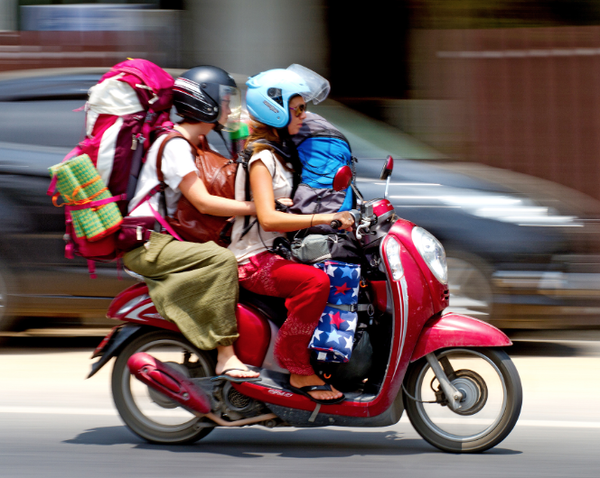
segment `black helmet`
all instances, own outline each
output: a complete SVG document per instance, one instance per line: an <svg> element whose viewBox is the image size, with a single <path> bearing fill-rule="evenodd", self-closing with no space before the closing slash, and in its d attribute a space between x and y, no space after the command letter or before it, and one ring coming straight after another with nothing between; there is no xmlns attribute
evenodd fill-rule
<svg viewBox="0 0 600 478"><path fill-rule="evenodd" d="M221 117L222 103L229 95L231 111L239 115L240 96L235 81L230 74L220 68L213 66L198 66L187 71L175 80L173 91L173 102L178 115L190 120L207 123L217 123Z"/></svg>

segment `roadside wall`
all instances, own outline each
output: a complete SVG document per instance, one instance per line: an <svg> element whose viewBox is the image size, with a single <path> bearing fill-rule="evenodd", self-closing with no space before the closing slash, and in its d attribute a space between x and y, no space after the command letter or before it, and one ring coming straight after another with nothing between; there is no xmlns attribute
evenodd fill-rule
<svg viewBox="0 0 600 478"><path fill-rule="evenodd" d="M413 89L412 99L397 104L387 103L387 120L454 157L520 172L555 181L600 199L600 82L600 27L558 27L556 28L413 31L411 68Z"/></svg>
<svg viewBox="0 0 600 478"><path fill-rule="evenodd" d="M0 71L36 68L103 66L108 67L129 57L146 58L164 67L178 67L181 60L181 11L152 9L126 5L89 4L85 5L66 4L62 5L36 5L21 7L21 31L7 27L3 30L0 23ZM10 6L0 2L0 14L7 12Z"/></svg>
<svg viewBox="0 0 600 478"><path fill-rule="evenodd" d="M156 49L152 49L153 37L149 32L106 32L96 31L92 32L58 31L16 31L12 32L0 32L0 72L14 70L41 68L104 66L108 67L129 57L144 57L161 64L164 60L165 54Z"/></svg>

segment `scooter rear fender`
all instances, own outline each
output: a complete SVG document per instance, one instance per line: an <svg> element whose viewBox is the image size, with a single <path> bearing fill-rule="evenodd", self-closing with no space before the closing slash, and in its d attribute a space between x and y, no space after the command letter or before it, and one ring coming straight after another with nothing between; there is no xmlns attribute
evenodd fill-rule
<svg viewBox="0 0 600 478"><path fill-rule="evenodd" d="M513 345L510 339L498 329L487 323L471 317L455 313L448 313L441 316L431 318L425 325L422 330L412 355L411 363L424 356L439 349L450 347L500 347Z"/></svg>
<svg viewBox="0 0 600 478"><path fill-rule="evenodd" d="M114 327L108 335L104 339L94 352L91 358L101 357L98 361L92 364L91 371L87 378L93 377L112 357L117 355L120 351L134 336L142 331L145 327L135 324L125 324Z"/></svg>

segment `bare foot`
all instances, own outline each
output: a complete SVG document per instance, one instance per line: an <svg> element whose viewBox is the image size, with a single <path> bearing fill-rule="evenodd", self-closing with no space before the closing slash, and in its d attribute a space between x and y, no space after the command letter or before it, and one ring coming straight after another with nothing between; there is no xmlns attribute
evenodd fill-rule
<svg viewBox="0 0 600 478"><path fill-rule="evenodd" d="M239 359L235 354L232 346L227 346L225 347L217 347L218 354L216 367L215 371L217 375L221 375L224 371L228 376L236 378L254 378L261 375L257 372L249 370Z"/></svg>
<svg viewBox="0 0 600 478"><path fill-rule="evenodd" d="M292 374L290 376L290 383L293 387L300 388L312 385L323 385L326 383L315 374L307 376ZM331 386L331 391L311 391L307 393L317 400L333 400L342 397L343 394Z"/></svg>

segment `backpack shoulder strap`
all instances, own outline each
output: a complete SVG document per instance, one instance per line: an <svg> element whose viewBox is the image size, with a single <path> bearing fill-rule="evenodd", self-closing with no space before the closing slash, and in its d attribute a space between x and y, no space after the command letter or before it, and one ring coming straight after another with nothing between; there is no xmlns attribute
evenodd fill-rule
<svg viewBox="0 0 600 478"><path fill-rule="evenodd" d="M280 144L264 139L258 139L248 145L248 147L253 144L263 144L267 145L273 149L279 155L287 160L289 160L291 156L288 152L284 150Z"/></svg>
<svg viewBox="0 0 600 478"><path fill-rule="evenodd" d="M160 189L161 195L159 199L159 214L166 216L167 214L167 210L166 197L164 191L166 185L164 181L164 175L162 171L162 160L165 147L168 142L172 139L178 137L186 140L192 149L192 154L197 157L198 151L197 147L180 133L174 130L171 130L161 144L157 153L156 168L157 177L160 183Z"/></svg>
<svg viewBox="0 0 600 478"><path fill-rule="evenodd" d="M198 149L202 151L207 151L211 150L211 148L205 135L200 135L199 138L199 144L197 148Z"/></svg>
<svg viewBox="0 0 600 478"><path fill-rule="evenodd" d="M258 139L248 144L247 144L245 149L238 155L237 163L242 165L245 171L245 183L244 187L245 198L246 202L251 200L250 187L250 179L248 166L250 159L253 154L253 150L252 145L257 144L265 144L272 148L275 152L288 161L292 159L290 154L284 150L280 144L263 139ZM257 219L250 223L250 216L244 216L244 226L240 238L244 237L254 225L258 223ZM298 183L295 172L293 190L294 192Z"/></svg>
<svg viewBox="0 0 600 478"><path fill-rule="evenodd" d="M158 180L162 183L164 183L164 175L162 171L162 159L163 155L167 142L174 138L178 137L186 140L192 149L192 154L197 157L198 151L198 147L192 143L180 133L173 130L168 133L166 137L163 141L159 148L157 155L157 164L156 162Z"/></svg>

